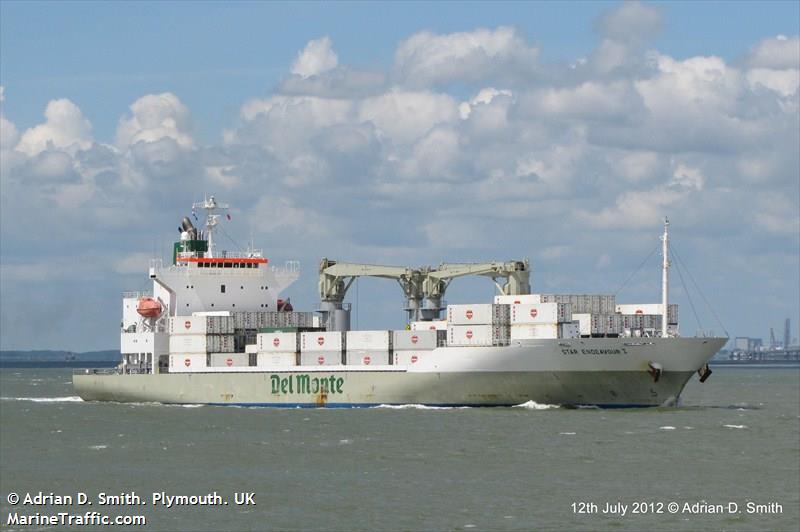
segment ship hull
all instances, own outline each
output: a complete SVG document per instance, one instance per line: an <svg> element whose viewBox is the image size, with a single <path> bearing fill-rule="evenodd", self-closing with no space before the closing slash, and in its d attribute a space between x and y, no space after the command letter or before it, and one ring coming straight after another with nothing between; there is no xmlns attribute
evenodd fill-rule
<svg viewBox="0 0 800 532"><path fill-rule="evenodd" d="M338 366L274 368L220 368L205 372L146 374L106 374L89 372L73 375L74 387L79 396L88 401L144 402L289 407L355 407L381 405L421 404L443 406L509 406L529 402L568 405L595 405L605 407L643 407L675 404L688 380L724 345L725 339L675 338L540 340L502 347L441 347L413 366ZM651 369L654 364L661 370L657 380Z"/></svg>

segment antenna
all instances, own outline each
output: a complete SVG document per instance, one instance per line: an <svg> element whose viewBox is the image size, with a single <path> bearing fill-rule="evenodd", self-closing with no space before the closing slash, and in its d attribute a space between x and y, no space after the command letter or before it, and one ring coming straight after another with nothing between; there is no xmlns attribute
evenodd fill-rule
<svg viewBox="0 0 800 532"><path fill-rule="evenodd" d="M208 250L206 256L210 258L215 258L215 252L214 231L219 222L220 214L217 214L217 211L223 211L229 208L228 204L218 203L213 195L205 198L203 202L194 203L192 209L204 209L206 212L206 233L208 244Z"/></svg>

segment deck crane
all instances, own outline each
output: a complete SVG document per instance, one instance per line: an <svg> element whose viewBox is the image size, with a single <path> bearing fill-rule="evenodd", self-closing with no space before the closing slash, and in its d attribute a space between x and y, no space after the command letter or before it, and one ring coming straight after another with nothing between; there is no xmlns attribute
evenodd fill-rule
<svg viewBox="0 0 800 532"><path fill-rule="evenodd" d="M402 289L406 302L405 310L408 314L409 321L432 320L438 318L442 309L442 299L449 284L454 278L470 275L479 275L492 278L500 291L505 294L526 294L530 292L528 260L506 262L441 264L438 268L426 266L416 268L340 262L323 258L320 264L319 277L320 311L323 315L323 321L328 330L349 330L349 317L350 307L343 302L347 291L357 277L376 277L396 280ZM508 279L506 283L501 285L496 281L500 276Z"/></svg>

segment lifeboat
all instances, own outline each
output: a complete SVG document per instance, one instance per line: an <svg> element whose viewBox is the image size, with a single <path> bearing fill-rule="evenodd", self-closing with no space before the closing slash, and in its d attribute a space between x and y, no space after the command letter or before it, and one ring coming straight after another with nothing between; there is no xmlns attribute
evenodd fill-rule
<svg viewBox="0 0 800 532"><path fill-rule="evenodd" d="M137 312L142 316L148 318L157 318L161 314L162 310L161 304L157 301L152 298L147 297L139 299L137 307Z"/></svg>

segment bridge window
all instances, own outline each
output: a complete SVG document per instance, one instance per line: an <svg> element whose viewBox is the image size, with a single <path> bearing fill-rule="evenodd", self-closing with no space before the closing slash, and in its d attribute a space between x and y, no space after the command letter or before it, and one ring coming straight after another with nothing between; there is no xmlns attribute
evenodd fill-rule
<svg viewBox="0 0 800 532"><path fill-rule="evenodd" d="M220 288L221 293L225 293L226 291L226 285L221 283Z"/></svg>

